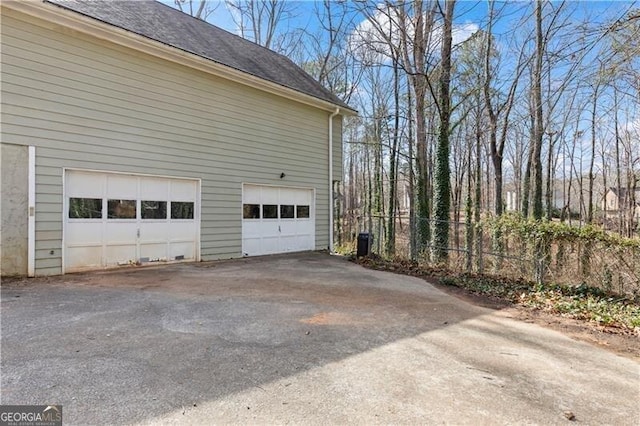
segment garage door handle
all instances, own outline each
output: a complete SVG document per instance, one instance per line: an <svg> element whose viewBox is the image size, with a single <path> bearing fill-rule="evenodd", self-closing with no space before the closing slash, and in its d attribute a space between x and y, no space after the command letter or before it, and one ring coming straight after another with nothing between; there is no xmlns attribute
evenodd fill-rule
<svg viewBox="0 0 640 426"><path fill-rule="evenodd" d="M137 236L139 239L140 235L140 229L137 229Z"/></svg>
<svg viewBox="0 0 640 426"><path fill-rule="evenodd" d="M279 230L279 232L281 232L281 228L279 224L279 228L278 226Z"/></svg>

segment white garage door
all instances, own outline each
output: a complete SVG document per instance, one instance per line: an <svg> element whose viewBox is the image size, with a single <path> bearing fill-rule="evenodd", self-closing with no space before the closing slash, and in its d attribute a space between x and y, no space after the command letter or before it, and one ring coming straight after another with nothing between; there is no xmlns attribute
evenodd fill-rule
<svg viewBox="0 0 640 426"><path fill-rule="evenodd" d="M198 260L199 242L199 211L198 198L199 184L198 180L67 170L65 174L64 220L64 259L65 271L69 272L138 263L184 260Z"/></svg>
<svg viewBox="0 0 640 426"><path fill-rule="evenodd" d="M307 189L250 185L243 185L243 203L242 242L244 256L248 256L310 250L315 249L315 217L314 194L313 189Z"/></svg>

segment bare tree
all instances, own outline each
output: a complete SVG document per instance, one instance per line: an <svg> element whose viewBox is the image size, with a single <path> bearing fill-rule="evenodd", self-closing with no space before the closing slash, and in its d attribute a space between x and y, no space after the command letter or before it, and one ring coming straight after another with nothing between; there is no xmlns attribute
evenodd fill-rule
<svg viewBox="0 0 640 426"><path fill-rule="evenodd" d="M503 213L503 159L509 123L510 114L513 106L520 77L525 69L524 44L516 64L506 97L503 102L497 101L494 106L492 82L496 80L497 69L491 66L491 58L495 56L493 44L493 24L495 17L495 0L489 0L488 23L485 37L484 62L483 68L484 72L483 92L485 104L489 119L489 141L491 158L495 174L495 214L499 216ZM502 120L500 138L498 138L498 120Z"/></svg>
<svg viewBox="0 0 640 426"><path fill-rule="evenodd" d="M287 24L292 15L295 8L295 3L283 0L226 0L227 7L230 11L235 24L241 36L256 43L273 50L281 52L286 44L286 35L278 33L278 29Z"/></svg>
<svg viewBox="0 0 640 426"><path fill-rule="evenodd" d="M174 3L179 10L192 16L199 19L206 21L211 14L216 10L219 5L219 3L208 0L174 0ZM212 3L216 3L215 5Z"/></svg>
<svg viewBox="0 0 640 426"><path fill-rule="evenodd" d="M607 59L609 69L619 78L625 81L635 93L635 96L640 97L640 9L633 4L624 15L615 20L603 30L608 39L611 53Z"/></svg>
<svg viewBox="0 0 640 426"><path fill-rule="evenodd" d="M350 38L356 26L353 15L349 11L347 2L322 1L314 3L314 18L320 24L315 31L304 29L301 33L300 38L291 54L304 69L323 85L346 102L350 101L366 68L355 54Z"/></svg>
<svg viewBox="0 0 640 426"><path fill-rule="evenodd" d="M433 44L432 36L435 23L435 14L438 4L434 1L429 8L420 0L397 3L387 1L383 4L370 4L368 8L363 9L375 35L385 45L377 48L383 50L384 55L390 49L398 59L398 63L407 76L412 89L413 115L415 122L415 145L417 192L417 234L421 248L429 244L431 236L430 218L431 214L430 172L427 142L427 95L434 92L429 77L433 68L430 59L433 54Z"/></svg>

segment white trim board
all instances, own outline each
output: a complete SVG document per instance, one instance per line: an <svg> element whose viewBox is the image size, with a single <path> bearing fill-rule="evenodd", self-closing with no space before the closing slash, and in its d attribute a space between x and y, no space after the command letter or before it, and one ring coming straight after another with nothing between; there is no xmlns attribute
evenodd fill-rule
<svg viewBox="0 0 640 426"><path fill-rule="evenodd" d="M36 247L35 236L35 224L36 202L36 146L29 146L28 149L28 258L27 267L28 277L35 277L35 251Z"/></svg>

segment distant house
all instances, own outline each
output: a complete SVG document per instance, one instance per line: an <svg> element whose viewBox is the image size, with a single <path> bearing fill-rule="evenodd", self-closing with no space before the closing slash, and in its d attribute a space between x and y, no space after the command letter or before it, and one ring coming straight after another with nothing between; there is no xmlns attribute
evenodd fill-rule
<svg viewBox="0 0 640 426"><path fill-rule="evenodd" d="M640 188L635 189L635 191L630 191L626 188L619 188L609 187L605 192L602 202L602 210L606 212L607 217L618 217L621 215L627 215L632 206L634 220L640 220Z"/></svg>
<svg viewBox="0 0 640 426"><path fill-rule="evenodd" d="M332 247L332 184L342 179L342 118L356 112L284 56L155 1L115 1L37 0L0 2L2 71L1 100L1 275L44 275L159 261L194 261L321 249Z"/></svg>

